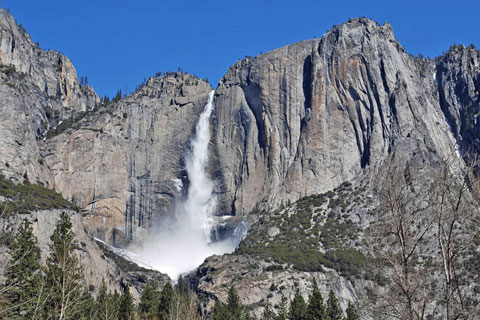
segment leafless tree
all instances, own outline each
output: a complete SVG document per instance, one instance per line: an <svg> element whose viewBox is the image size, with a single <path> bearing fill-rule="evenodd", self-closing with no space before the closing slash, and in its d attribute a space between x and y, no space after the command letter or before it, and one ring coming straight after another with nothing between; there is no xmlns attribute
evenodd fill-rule
<svg viewBox="0 0 480 320"><path fill-rule="evenodd" d="M466 302L469 290L468 285L471 280L468 271L462 266L462 262L466 260L472 249L473 242L472 236L476 235L474 218L478 217L478 203L475 198L475 192L478 188L478 179L475 174L475 170L480 163L477 158L470 157L468 165L457 162L454 158L443 160L435 180L436 211L435 209L436 227L435 234L438 245L441 265L440 270L444 280L442 291L445 310L445 320L458 319L472 319L475 315L475 311Z"/></svg>
<svg viewBox="0 0 480 320"><path fill-rule="evenodd" d="M421 261L425 260L426 253L422 245L432 230L434 219L427 214L431 204L428 198L429 190L425 190L422 178L422 170L391 160L379 175L378 188L380 203L379 209L380 219L371 229L370 242L374 259L379 265L378 269L379 275L389 284L383 287L375 286L372 292L377 316L388 319L415 320L421 320L426 319L427 311L432 310L432 288L428 278L429 269L421 265Z"/></svg>

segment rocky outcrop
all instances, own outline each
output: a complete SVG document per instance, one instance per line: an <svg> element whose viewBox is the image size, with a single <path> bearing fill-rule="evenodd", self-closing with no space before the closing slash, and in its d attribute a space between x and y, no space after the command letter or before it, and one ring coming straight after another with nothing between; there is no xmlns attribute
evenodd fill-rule
<svg viewBox="0 0 480 320"><path fill-rule="evenodd" d="M434 62L420 61L407 53L397 41L389 24L379 25L372 20L361 18L334 27L321 38L296 43L253 58L248 58L233 65L222 79L216 91L216 113L213 121L214 133L214 145L212 149L217 162L215 175L219 181L219 191L222 195L222 212L243 216L262 201L268 207L278 207L282 201L294 200L306 195L323 192L366 173L381 165L388 155L397 152L406 158L415 152L424 151L443 157L452 153L454 140L439 103L439 98L434 77Z"/></svg>
<svg viewBox="0 0 480 320"><path fill-rule="evenodd" d="M86 282L96 288L104 279L111 289L119 288L118 283L120 272L112 261L106 258L96 244L84 231L81 220L81 216L70 210L74 232L79 245L76 253L83 268ZM9 234L14 235L23 219L27 219L32 222L33 232L37 239L41 254L42 263L45 263L49 253L49 249L50 237L54 232L56 224L60 218L62 210L56 209L38 211L25 215L6 216L4 215L0 216L2 238ZM0 272L4 272L5 264L8 260L8 250L4 246L0 244L0 255L2 258L2 263L0 266Z"/></svg>
<svg viewBox="0 0 480 320"><path fill-rule="evenodd" d="M128 284L135 298L139 299L141 291L149 280L154 279L162 284L170 280L167 276L153 270L149 270L141 268L134 264L128 262L111 252L106 248L99 247L98 243L90 235L85 232L81 214L71 211L67 211L71 217L75 239L79 245L75 252L79 260L79 263L83 270L84 278L89 289L92 294L98 294L102 281L106 281L105 282L111 291L115 290L120 291L121 287ZM0 215L0 279L3 279L3 273L9 258L9 252L4 242L7 237L13 237L23 219L27 219L32 222L33 231L41 251L41 262L44 264L49 254L49 250L50 238L54 231L57 223L63 210L55 209L37 211L24 215Z"/></svg>
<svg viewBox="0 0 480 320"><path fill-rule="evenodd" d="M103 107L90 114L75 127L53 138L45 140L42 147L44 158L50 169L54 178L56 188L91 214L84 219L91 232L105 241L119 245L124 245L125 241L140 237L145 228L155 225L157 219L171 211L175 196L181 196L188 181L183 169L182 159L188 147L189 138L193 133L198 116L205 106L211 87L207 82L190 75L181 73L170 73L162 77L150 78L140 89L117 103Z"/></svg>
<svg viewBox="0 0 480 320"><path fill-rule="evenodd" d="M31 181L52 184L48 171L39 153L38 140L43 139L48 129L56 125L61 121L75 116L79 113L92 108L100 100L91 87L80 85L74 68L69 59L57 52L45 51L32 42L30 37L23 28L17 25L13 17L0 8L0 137L0 168L7 176L18 177L27 174Z"/></svg>
<svg viewBox="0 0 480 320"><path fill-rule="evenodd" d="M443 110L463 154L467 154L474 155L480 153L480 124L477 119L479 113L480 97L480 52L471 47L467 48L463 46L452 46L448 52L442 56L436 59L436 71L435 73L440 96L440 103Z"/></svg>
<svg viewBox="0 0 480 320"><path fill-rule="evenodd" d="M85 111L92 107L100 100L91 87L85 86L81 86L78 80L75 68L69 59L57 51L46 51L40 48L38 44L33 42L30 36L22 26L17 24L14 18L8 13L0 8L0 64L7 66L12 65L15 67L16 71L27 75L39 90L47 97L62 101L55 110L60 113L60 118L66 118L70 117L72 113L77 112Z"/></svg>
<svg viewBox="0 0 480 320"><path fill-rule="evenodd" d="M380 191L369 190L386 164L392 159L397 163L420 169L427 185L441 158L463 165L462 155L468 151L479 152L477 118L479 99L479 52L471 48L457 47L435 60L416 58L406 53L396 39L390 24L379 25L372 20L361 18L334 27L321 38L299 42L256 57L239 61L229 69L216 90L216 111L212 121L214 143L211 148L215 163L213 174L217 179L221 206L220 214L232 214L254 222L247 237L234 254L208 259L200 268L195 278L199 292L207 297L225 298L227 283L235 282L241 297L258 315L266 302L277 303L281 294L293 295L289 288L298 287L305 297L310 290L303 280L315 277L324 290L333 288L344 305L349 300L366 295L369 275L350 282L341 265L337 271L326 268L303 273L295 264L298 259L308 258L310 252L305 244L312 243L316 254L325 254L326 260L320 263L324 268L328 264L329 249L335 258L338 247L326 248L328 230L315 229L322 214L338 224L347 217L358 229L353 233L361 238L362 233L376 217ZM289 221L283 231L272 223L305 214L305 208L296 208L286 213L282 211L286 205L305 196L335 191L346 180L366 187L353 191L365 199L351 199L343 194L323 209L340 205L342 209L336 213L315 214L305 219L308 230L320 233L319 238L302 233L301 221ZM291 257L294 250L302 252L291 261L280 265L267 260L277 252ZM361 211L356 205L367 200L372 203L370 208ZM344 247L362 251L361 240ZM456 153L456 143L461 147L462 154ZM282 234L286 244L282 248L280 242ZM342 227L333 232L338 237ZM316 263L312 258L309 268Z"/></svg>
<svg viewBox="0 0 480 320"><path fill-rule="evenodd" d="M201 280L197 289L198 293L207 303L203 308L208 309L212 308L214 303L213 296L223 302L227 301L228 290L233 282L241 300L257 318L261 318L265 306L269 303L271 307L280 305L282 297L292 301L297 289L301 294L307 302L312 290L313 278L317 282L323 297L328 297L329 291L333 290L339 298L339 303L344 310L347 306L349 301L356 301L358 298L352 285L349 281L343 278L334 270L310 273L290 269L284 270L280 268L269 270L271 263L247 256L226 256L214 256L207 259L198 270L197 276Z"/></svg>

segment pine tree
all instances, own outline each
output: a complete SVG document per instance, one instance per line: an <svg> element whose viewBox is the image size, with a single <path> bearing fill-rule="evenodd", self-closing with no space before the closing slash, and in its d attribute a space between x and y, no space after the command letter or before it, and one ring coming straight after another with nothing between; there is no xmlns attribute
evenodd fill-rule
<svg viewBox="0 0 480 320"><path fill-rule="evenodd" d="M261 320L274 320L275 318L275 314L272 309L270 302L267 302L264 309Z"/></svg>
<svg viewBox="0 0 480 320"><path fill-rule="evenodd" d="M158 308L160 301L160 296L151 283L147 283L142 293L139 305L139 314L142 319L156 319L158 312Z"/></svg>
<svg viewBox="0 0 480 320"><path fill-rule="evenodd" d="M279 305L279 310L275 320L287 320L288 318L288 313L289 315L287 304L287 299L283 294Z"/></svg>
<svg viewBox="0 0 480 320"><path fill-rule="evenodd" d="M101 320L113 320L117 318L116 311L116 307L113 295L108 292L106 284L103 278L102 282L96 301L96 313L97 317Z"/></svg>
<svg viewBox="0 0 480 320"><path fill-rule="evenodd" d="M211 314L210 319L213 320L231 320L224 304L223 304L218 300L216 300L213 308Z"/></svg>
<svg viewBox="0 0 480 320"><path fill-rule="evenodd" d="M78 246L75 239L70 218L64 211L60 217L55 230L51 237L51 242L49 246L50 255L47 259L46 274L46 282L49 292L48 304L45 311L55 319L79 319L84 311L85 287L83 279L83 273L77 257L74 251Z"/></svg>
<svg viewBox="0 0 480 320"><path fill-rule="evenodd" d="M355 308L353 304L349 301L348 306L346 310L346 320L358 320L359 318L359 317Z"/></svg>
<svg viewBox="0 0 480 320"><path fill-rule="evenodd" d="M289 319L292 320L305 320L307 305L304 299L297 288L296 293L292 302L290 306L289 315Z"/></svg>
<svg viewBox="0 0 480 320"><path fill-rule="evenodd" d="M234 287L232 285L229 290L227 299L226 308L227 312L232 318L233 319L241 319L244 315L244 308L240 301L240 299Z"/></svg>
<svg viewBox="0 0 480 320"><path fill-rule="evenodd" d="M309 320L320 320L324 319L325 309L323 298L318 287L317 283L315 279L313 279L313 289L311 294L309 297L309 302L307 308L306 315L306 319Z"/></svg>
<svg viewBox="0 0 480 320"><path fill-rule="evenodd" d="M222 304L220 301L216 301L215 305L212 312L211 319L214 320L246 320L251 319L248 313L245 308L240 301L240 299L234 287L231 286L228 293L227 300L226 304Z"/></svg>
<svg viewBox="0 0 480 320"><path fill-rule="evenodd" d="M115 290L113 294L109 296L110 304L112 308L112 315L111 319L118 319L119 317L119 311L120 307L121 297L117 290Z"/></svg>
<svg viewBox="0 0 480 320"><path fill-rule="evenodd" d="M329 297L327 302L326 311L326 315L325 319L328 320L342 320L343 318L343 313L340 307L336 296L332 290L330 290Z"/></svg>
<svg viewBox="0 0 480 320"><path fill-rule="evenodd" d="M134 320L135 318L135 310L133 298L128 287L128 285L124 290L122 295L120 299L120 303L119 307L118 318L120 320Z"/></svg>
<svg viewBox="0 0 480 320"><path fill-rule="evenodd" d="M81 315L79 319L84 320L89 320L96 319L97 315L97 311L95 301L93 297L88 290L84 289L81 301L81 309L82 311L80 315Z"/></svg>
<svg viewBox="0 0 480 320"><path fill-rule="evenodd" d="M11 313L11 317L15 319L41 319L43 306L46 298L45 289L43 283L43 276L40 263L40 251L30 223L27 219L24 219L20 226L12 249L11 256L5 274L6 277L4 290L7 300L7 305L2 310ZM1 310L0 317L6 316Z"/></svg>
<svg viewBox="0 0 480 320"><path fill-rule="evenodd" d="M177 298L175 292L173 288L169 282L167 282L164 286L160 295L160 302L158 306L158 315L160 320L168 320L170 315L174 310L173 311L174 304Z"/></svg>

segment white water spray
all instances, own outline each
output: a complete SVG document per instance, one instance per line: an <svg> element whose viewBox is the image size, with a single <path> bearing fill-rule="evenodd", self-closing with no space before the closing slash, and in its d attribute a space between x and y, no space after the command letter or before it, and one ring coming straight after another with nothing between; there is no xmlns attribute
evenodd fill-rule
<svg viewBox="0 0 480 320"><path fill-rule="evenodd" d="M213 194L214 182L209 178L206 170L208 165L208 148L210 137L209 119L214 107L213 101L214 91L209 94L208 102L197 123L195 135L191 141L191 149L186 158L186 169L190 182L186 199L177 203L175 214L175 218L168 222L164 221L158 232L150 237L142 246L141 250L135 250L138 256L147 264L153 268L169 275L171 279L176 280L180 274L191 271L201 264L208 256L234 251L235 245L232 241L212 242L211 237L211 232L214 225L213 216L216 206L216 200Z"/></svg>

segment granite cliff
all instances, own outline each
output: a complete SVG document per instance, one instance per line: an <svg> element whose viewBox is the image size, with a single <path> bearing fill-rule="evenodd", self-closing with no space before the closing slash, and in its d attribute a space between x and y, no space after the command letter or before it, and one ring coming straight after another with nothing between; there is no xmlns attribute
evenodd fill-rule
<svg viewBox="0 0 480 320"><path fill-rule="evenodd" d="M256 57L240 61L231 67L221 81L216 91L216 115L213 125L215 136L213 151L219 164L216 174L221 182L225 212L231 208L234 214L244 215L264 200L268 207L276 208L282 202L333 189L345 181L365 175L381 165L388 156L400 149L406 158L419 150L445 156L451 153L455 142L445 118L435 79L435 62L418 59L407 54L395 38L391 26L387 23L382 26L369 19L354 19L333 28L320 39L309 40L290 45Z"/></svg>
<svg viewBox="0 0 480 320"><path fill-rule="evenodd" d="M229 68L215 90L215 109L211 118L210 173L215 182L215 194L219 203L217 213L225 223L219 226L220 237L228 236L241 221L250 227L250 233L234 254L208 258L188 280L206 300L225 297L228 284L239 284L241 296L258 314L268 293L273 303L278 303L282 295L292 296L296 287L305 295L310 291L310 277L316 277L324 294L333 288L344 308L349 300L360 299L373 279L366 271L365 233L378 218L381 210L377 179L392 160L404 167L421 169L427 183L446 158L460 167L472 162L479 150L477 115L480 101L480 53L472 47L452 46L445 54L432 60L409 55L395 38L392 27L387 23L380 25L370 19L358 18L334 27L320 39L307 40L239 61ZM0 171L7 177L21 183L24 179L53 188L82 209L82 217L77 213L79 237L89 238L87 248L96 251L83 264L99 263L89 280L98 281L100 273L108 272L113 284L123 277L112 261L101 262L93 236L120 248L148 236L148 231L170 213L176 200L185 196L189 181L184 168L184 160L195 125L212 89L208 82L186 73L169 73L150 78L134 92L112 103L102 103L92 88L79 82L73 64L60 53L41 50L3 9L0 16ZM296 259L262 251L272 243L295 246L314 256L317 266L307 266ZM32 213L40 231L43 220L43 213ZM345 256L355 256L355 261L336 259Z"/></svg>

